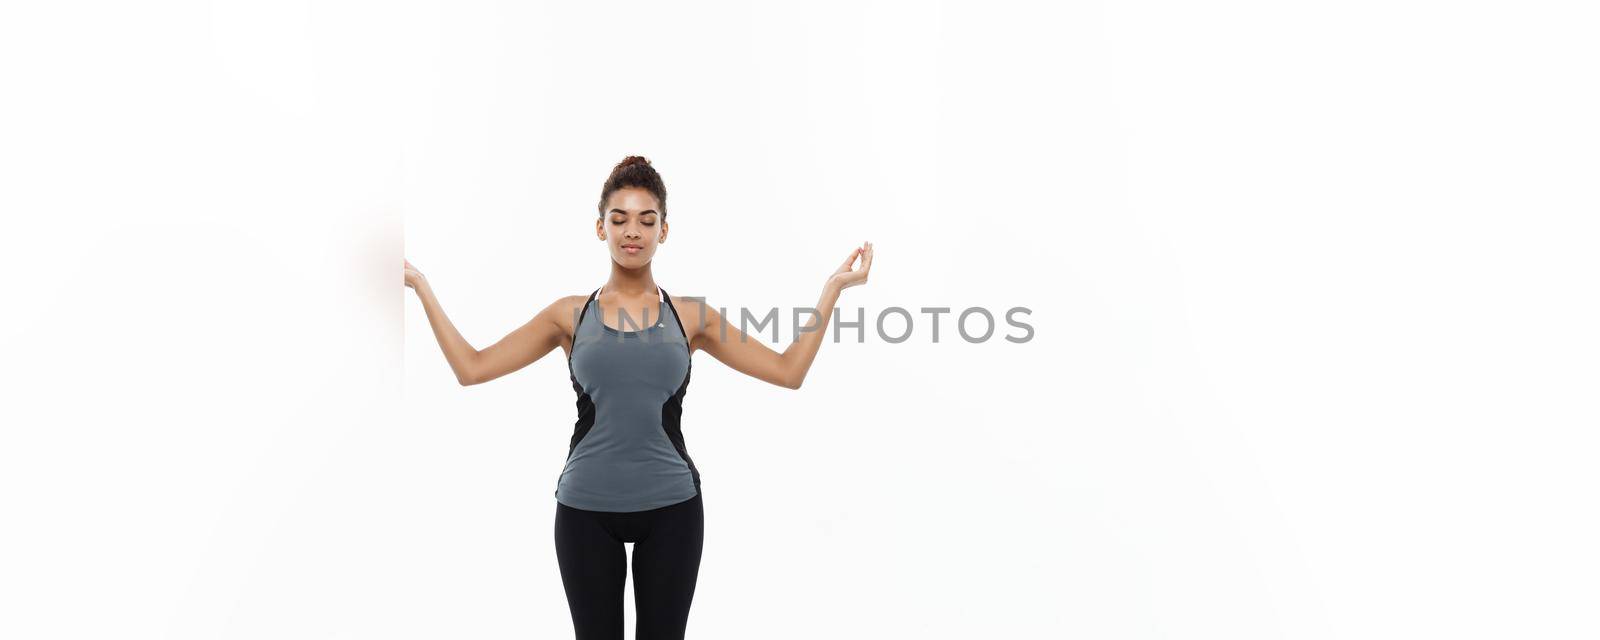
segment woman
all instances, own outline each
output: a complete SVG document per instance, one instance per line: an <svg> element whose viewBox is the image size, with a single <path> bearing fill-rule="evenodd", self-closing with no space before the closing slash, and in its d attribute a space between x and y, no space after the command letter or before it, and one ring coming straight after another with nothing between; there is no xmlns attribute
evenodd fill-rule
<svg viewBox="0 0 1600 640"><path fill-rule="evenodd" d="M644 157L630 156L617 165L603 186L594 234L609 247L610 278L592 294L561 297L488 349L475 350L452 326L423 275L406 260L405 283L416 291L443 352L461 385L481 384L523 368L560 346L566 351L570 379L577 397L578 415L565 467L557 483L554 535L559 566L578 640L623 638L623 598L626 575L624 542L632 542L637 639L683 638L701 557L704 530L699 473L687 451L679 423L694 350L702 350L740 373L791 389L798 389L818 351L840 291L866 282L874 253L870 241L856 248L826 281L815 315L782 354L744 335L703 299L668 295L653 279L653 256L668 237L666 191L660 176Z"/></svg>

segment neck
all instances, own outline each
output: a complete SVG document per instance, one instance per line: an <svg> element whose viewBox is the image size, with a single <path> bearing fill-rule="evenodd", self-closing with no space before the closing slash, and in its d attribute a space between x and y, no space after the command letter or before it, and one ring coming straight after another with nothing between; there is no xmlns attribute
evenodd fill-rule
<svg viewBox="0 0 1600 640"><path fill-rule="evenodd" d="M650 263L638 269L625 268L613 260L610 277L603 286L603 291L620 294L624 296L642 297L647 295L656 296L657 286L654 281Z"/></svg>

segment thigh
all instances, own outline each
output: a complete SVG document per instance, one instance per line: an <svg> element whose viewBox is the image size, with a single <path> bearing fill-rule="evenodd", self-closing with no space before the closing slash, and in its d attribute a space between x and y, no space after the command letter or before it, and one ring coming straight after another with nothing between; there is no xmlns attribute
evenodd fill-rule
<svg viewBox="0 0 1600 640"><path fill-rule="evenodd" d="M623 640L623 603L626 574L626 552L623 545L595 514L558 504L554 530L557 557L577 640Z"/></svg>
<svg viewBox="0 0 1600 640"><path fill-rule="evenodd" d="M633 568L638 640L678 640L683 639L695 587L702 553L704 520L701 499L698 495L688 501L667 507L653 515L647 536L635 543L633 551Z"/></svg>

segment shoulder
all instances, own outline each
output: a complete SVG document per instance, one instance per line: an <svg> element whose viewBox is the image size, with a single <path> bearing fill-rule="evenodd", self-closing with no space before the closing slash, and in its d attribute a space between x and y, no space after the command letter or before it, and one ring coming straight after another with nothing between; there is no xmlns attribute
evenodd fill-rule
<svg viewBox="0 0 1600 640"><path fill-rule="evenodd" d="M545 307L539 314L549 320L569 330L573 327L578 314L589 298L589 294L578 294L559 297Z"/></svg>
<svg viewBox="0 0 1600 640"><path fill-rule="evenodd" d="M715 325L720 319L718 312L703 296L668 294L669 299L678 315L681 326L692 336L696 333L696 329L701 327Z"/></svg>
<svg viewBox="0 0 1600 640"><path fill-rule="evenodd" d="M569 311L578 309L586 303L589 297L589 294L566 295L558 298L547 307L551 309Z"/></svg>
<svg viewBox="0 0 1600 640"><path fill-rule="evenodd" d="M715 309L710 307L704 296L681 295L675 295L669 294L668 298L673 305L674 309L681 314L693 314L697 315L701 313L715 314Z"/></svg>

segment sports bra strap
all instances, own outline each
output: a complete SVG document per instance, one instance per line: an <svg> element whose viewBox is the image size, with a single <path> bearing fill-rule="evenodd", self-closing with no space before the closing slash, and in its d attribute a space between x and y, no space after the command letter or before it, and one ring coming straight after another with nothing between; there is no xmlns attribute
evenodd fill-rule
<svg viewBox="0 0 1600 640"><path fill-rule="evenodd" d="M667 301L666 295L663 290L658 284L657 289L658 287L659 300L663 302ZM593 293L590 299L593 300L603 289L604 284Z"/></svg>
<svg viewBox="0 0 1600 640"><path fill-rule="evenodd" d="M680 315L677 311L675 306L670 300L664 289L658 286L661 302L672 314L681 334L685 339L685 346L688 347L688 336ZM595 302L599 293L603 289L603 285L590 294L583 307L574 326L573 336L575 340L582 322L587 315L587 308ZM658 323L665 319L659 318Z"/></svg>
<svg viewBox="0 0 1600 640"><path fill-rule="evenodd" d="M680 330L680 334L684 337L686 346L688 342L688 337L680 315L678 313L675 306L671 301L669 296L665 293L663 288L662 292L665 305L673 315L675 322Z"/></svg>
<svg viewBox="0 0 1600 640"><path fill-rule="evenodd" d="M686 331L681 324L681 318L662 287L657 285L660 302L670 310L674 317L678 322L681 334L687 339ZM595 302L599 293L603 290L604 284L591 293L582 309L574 326L574 337L577 333L577 330L586 316L588 307ZM656 321L660 322L664 319L659 317Z"/></svg>

